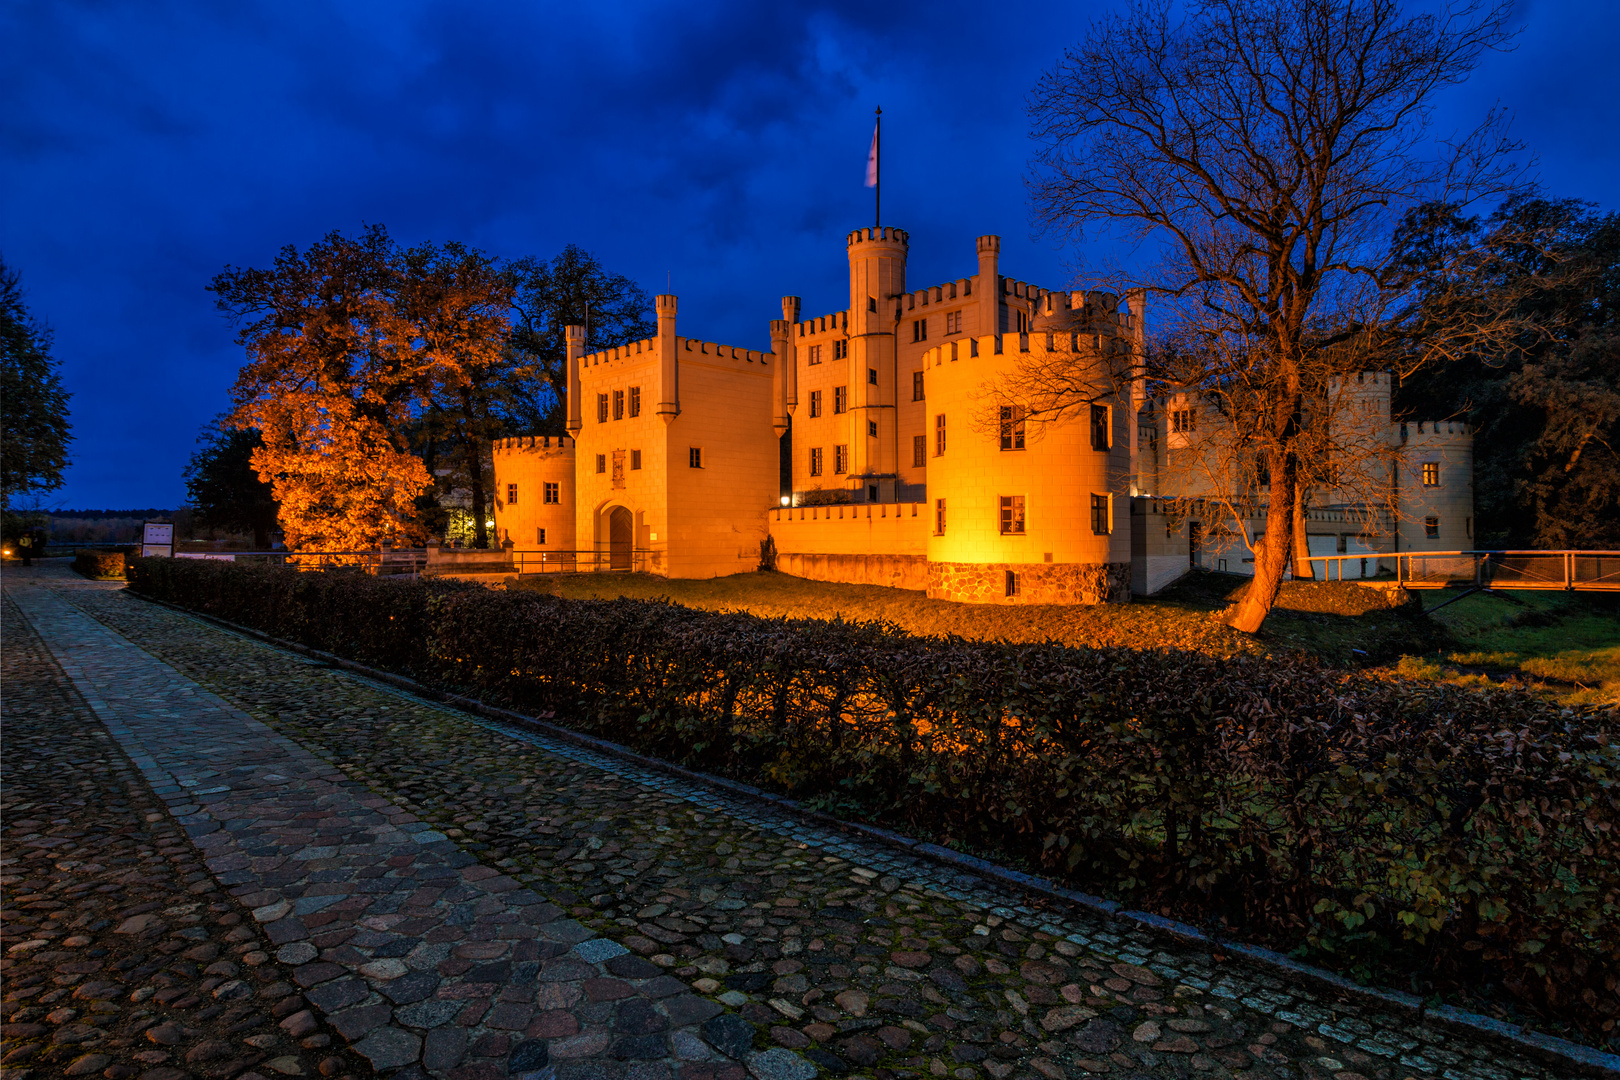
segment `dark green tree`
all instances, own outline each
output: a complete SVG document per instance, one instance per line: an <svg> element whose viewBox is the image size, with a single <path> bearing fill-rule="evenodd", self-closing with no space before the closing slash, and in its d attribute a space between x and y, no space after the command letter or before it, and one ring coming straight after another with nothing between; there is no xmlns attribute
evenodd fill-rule
<svg viewBox="0 0 1620 1080"><path fill-rule="evenodd" d="M263 445L258 429L227 428L222 418L203 428L199 436L200 447L192 456L184 474L189 502L194 509L197 522L207 527L234 532L251 533L255 550L268 550L278 511L271 484L261 480L252 463L252 452Z"/></svg>
<svg viewBox="0 0 1620 1080"><path fill-rule="evenodd" d="M1487 319L1504 310L1519 331L1489 348L1466 351L1447 364L1419 368L1399 384L1395 406L1406 414L1465 418L1475 429L1475 502L1477 543L1487 547L1615 548L1620 545L1620 213L1598 214L1589 204L1569 199L1522 198L1508 202L1488 217L1467 217L1446 206L1428 207L1410 216L1398 239L1403 260L1423 272L1442 265L1457 265L1446 252L1464 248L1482 253L1463 269L1436 275L1421 310L1425 319L1457 319L1459 311Z"/></svg>
<svg viewBox="0 0 1620 1080"><path fill-rule="evenodd" d="M508 419L510 434L565 435L566 357L564 326L586 325L588 352L613 347L656 335L656 324L650 295L628 277L608 272L593 255L572 243L550 261L529 257L508 263L504 270L514 288L513 328L508 347L523 377L514 394Z"/></svg>
<svg viewBox="0 0 1620 1080"><path fill-rule="evenodd" d="M8 509L14 496L42 494L60 488L69 459L67 448L72 439L68 415L69 394L62 388L56 360L51 356L52 333L48 326L31 315L24 303L19 274L0 260L0 415L0 505Z"/></svg>

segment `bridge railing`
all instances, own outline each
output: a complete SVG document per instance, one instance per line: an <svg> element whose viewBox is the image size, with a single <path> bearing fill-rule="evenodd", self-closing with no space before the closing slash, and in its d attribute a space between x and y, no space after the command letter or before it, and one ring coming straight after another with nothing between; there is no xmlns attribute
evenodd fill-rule
<svg viewBox="0 0 1620 1080"><path fill-rule="evenodd" d="M1374 577L1410 588L1445 588L1454 586L1515 590L1620 591L1620 551L1562 549L1558 550L1466 550L1311 556L1308 561L1323 580L1348 580ZM1366 572L1373 563L1377 569L1372 573Z"/></svg>

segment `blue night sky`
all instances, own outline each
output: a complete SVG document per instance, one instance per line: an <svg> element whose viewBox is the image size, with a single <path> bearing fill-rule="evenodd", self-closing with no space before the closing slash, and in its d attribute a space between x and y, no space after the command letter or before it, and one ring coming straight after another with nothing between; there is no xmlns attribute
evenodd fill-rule
<svg viewBox="0 0 1620 1080"><path fill-rule="evenodd" d="M174 506L184 498L181 474L200 426L222 409L242 356L204 284L226 265L268 265L278 248L380 221L401 242L460 240L503 256L550 255L574 241L649 290L679 293L683 333L761 349L783 293L803 295L808 316L847 304L843 235L872 219L871 192L861 184L874 104L885 108L884 220L911 231L913 286L974 273L973 237L1001 233L1004 273L1057 288L1110 252L1060 246L1032 234L1023 180L1029 152L1024 96L1104 3L1012 8L953 0L876 4L418 2L96 2L8 0L0 6L0 253L21 273L32 311L53 325L77 439L67 485L46 502L68 508ZM1544 190L1620 210L1620 5L1608 0L1534 0L1517 11L1526 28L1513 52L1493 55L1441 104L1442 127L1467 127L1498 100L1516 115L1513 131L1535 153Z"/></svg>

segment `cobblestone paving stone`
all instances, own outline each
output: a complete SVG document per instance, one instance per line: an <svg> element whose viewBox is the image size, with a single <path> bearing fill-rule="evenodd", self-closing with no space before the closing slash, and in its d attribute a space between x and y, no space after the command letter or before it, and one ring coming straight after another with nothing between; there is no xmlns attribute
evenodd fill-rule
<svg viewBox="0 0 1620 1080"><path fill-rule="evenodd" d="M195 848L90 711L7 597L4 649L0 656L5 744L1 805L5 853L0 858L0 970L4 983L0 1059L6 1080L51 1075L178 1080L189 1072L208 1077L354 1076L373 1071L327 1024L311 1015L288 966L273 958L275 948L245 908L215 885Z"/></svg>
<svg viewBox="0 0 1620 1080"><path fill-rule="evenodd" d="M966 874L561 742L462 714L122 594L83 594L76 602L193 678L300 743L563 908L586 927L610 935L700 993L713 995L753 1026L755 1044L791 1047L832 1075L1048 1078L1106 1074L1122 1077L1463 1078L1551 1077L1555 1072L1408 1017L1388 1015L1085 913L1044 909Z"/></svg>
<svg viewBox="0 0 1620 1080"><path fill-rule="evenodd" d="M613 1077L691 1080L744 1072L711 1046L748 1060L755 1072L810 1077L815 1069L787 1051L759 1054L738 1043L720 1008L656 966L584 926L507 875L491 869L407 812L347 780L327 763L200 688L46 589L9 590L60 665L198 849L214 878L248 908L308 1002L379 1071L414 1070L466 1080L514 1075L526 1080ZM282 1022L314 1026L309 1012Z"/></svg>

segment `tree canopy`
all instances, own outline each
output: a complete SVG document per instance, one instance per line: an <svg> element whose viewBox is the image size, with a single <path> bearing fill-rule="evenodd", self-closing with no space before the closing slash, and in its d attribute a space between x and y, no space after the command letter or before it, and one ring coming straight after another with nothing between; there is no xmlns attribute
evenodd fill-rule
<svg viewBox="0 0 1620 1080"><path fill-rule="evenodd" d="M572 245L550 262L531 258L505 262L457 242L400 248L381 226L369 226L356 238L334 232L302 252L288 245L268 269L228 268L209 284L219 308L234 319L250 361L239 372L226 425L259 433L262 443L250 451L253 468L272 488L289 548L335 550L422 541L448 524L444 504L464 501L470 508L476 546L488 545L487 514L491 498L489 440L515 434L560 434L565 387L563 326L585 321L597 349L653 334L649 297L632 281L606 272L591 255Z"/></svg>
<svg viewBox="0 0 1620 1080"><path fill-rule="evenodd" d="M70 396L60 383L59 364L50 353L54 337L49 327L30 313L25 303L19 273L0 260L0 414L0 505L8 509L16 496L42 494L60 488L69 462L68 447L72 440L68 403Z"/></svg>
<svg viewBox="0 0 1620 1080"><path fill-rule="evenodd" d="M1466 78L1483 51L1508 41L1507 4L1468 3L1433 14L1404 15L1395 0L1136 0L1120 15L1106 17L1039 82L1030 105L1038 151L1030 180L1037 219L1055 233L1078 237L1099 225L1160 246L1158 266L1119 283L1149 289L1173 347L1158 352L1178 363L1132 374L1221 401L1265 484L1265 532L1253 541L1255 579L1229 621L1240 630L1257 631L1274 601L1295 545L1324 431L1332 430L1332 385L1365 363L1378 331L1400 315L1411 282L1392 273L1389 237L1404 210L1427 201L1458 202L1503 189L1514 179L1498 117L1488 115L1471 135L1445 145L1428 131L1435 93Z"/></svg>
<svg viewBox="0 0 1620 1080"><path fill-rule="evenodd" d="M272 485L262 480L252 465L253 454L264 445L257 429L228 427L222 417L203 428L198 440L201 446L192 456L184 473L190 506L195 510L197 522L207 527L252 534L255 550L268 550L277 519L277 506Z"/></svg>
<svg viewBox="0 0 1620 1080"><path fill-rule="evenodd" d="M1488 254L1466 266L1465 273L1426 288L1418 309L1424 322L1449 319L1455 307L1506 313L1518 323L1515 334L1460 353L1449 365L1420 367L1401 382L1395 404L1407 414L1465 418L1475 429L1475 509L1477 542L1487 547L1620 548L1620 213L1600 214L1577 200L1530 197L1511 200L1489 215L1467 216L1454 206L1431 206L1414 213L1400 236L1400 256L1420 272L1452 262L1444 253L1459 247Z"/></svg>

